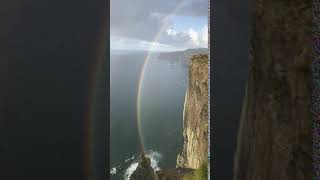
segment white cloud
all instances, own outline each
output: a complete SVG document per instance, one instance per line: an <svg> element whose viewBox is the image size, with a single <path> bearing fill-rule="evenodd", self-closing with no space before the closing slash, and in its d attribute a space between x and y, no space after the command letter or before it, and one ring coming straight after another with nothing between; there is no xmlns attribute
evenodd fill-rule
<svg viewBox="0 0 320 180"><path fill-rule="evenodd" d="M167 31L166 31L169 36L172 35L174 36L178 33L173 29L169 29L171 28L167 29Z"/></svg>
<svg viewBox="0 0 320 180"><path fill-rule="evenodd" d="M202 30L202 40L207 46L208 44L208 25L205 25Z"/></svg>
<svg viewBox="0 0 320 180"><path fill-rule="evenodd" d="M208 0L168 0L164 1L154 0L111 0L110 34L112 36L116 36L126 38L132 38L147 42L152 42L157 37L157 42L162 43L160 44L174 46L179 48L182 47L192 48L189 46L202 46L199 39L203 39L199 31L191 35L187 32L178 31L173 28L173 21L172 17L177 15L186 16L207 17L207 10ZM164 31L159 34L159 30ZM198 36L197 41L194 36ZM180 7L177 11L174 10Z"/></svg>
<svg viewBox="0 0 320 180"><path fill-rule="evenodd" d="M195 46L199 46L200 45L199 36L199 32L194 31L191 27L188 31L188 33L191 39Z"/></svg>
<svg viewBox="0 0 320 180"><path fill-rule="evenodd" d="M189 30L180 31L170 28L167 29L165 34L162 35L159 39L166 44L171 44L175 46L182 47L191 48L208 47L208 27L209 26L205 25L204 26L201 30L197 31L192 28L187 29Z"/></svg>
<svg viewBox="0 0 320 180"><path fill-rule="evenodd" d="M183 50L182 48L178 48L171 45L164 44L157 42L144 41L142 40L132 38L113 36L111 36L110 43L110 45L111 49L116 50L141 50L160 51L172 51Z"/></svg>
<svg viewBox="0 0 320 180"><path fill-rule="evenodd" d="M204 25L200 30L195 30L194 28L190 28L185 30L179 31L173 28L173 26L168 26L161 32L160 32L159 36L156 41L150 40L143 40L139 38L135 38L111 35L111 42L110 40L111 49L124 49L141 50L164 51L170 51L183 50L189 48L197 48L201 47L205 48L208 47L208 26ZM153 15L156 16L158 15Z"/></svg>

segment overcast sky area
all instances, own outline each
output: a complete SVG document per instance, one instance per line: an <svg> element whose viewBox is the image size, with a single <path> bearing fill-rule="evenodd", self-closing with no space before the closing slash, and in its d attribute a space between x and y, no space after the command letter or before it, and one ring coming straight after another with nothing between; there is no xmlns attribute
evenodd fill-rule
<svg viewBox="0 0 320 180"><path fill-rule="evenodd" d="M170 51L183 50L189 48L194 48L207 47L208 41L208 0L111 0L110 33L110 42L111 50L143 50L166 51Z"/></svg>

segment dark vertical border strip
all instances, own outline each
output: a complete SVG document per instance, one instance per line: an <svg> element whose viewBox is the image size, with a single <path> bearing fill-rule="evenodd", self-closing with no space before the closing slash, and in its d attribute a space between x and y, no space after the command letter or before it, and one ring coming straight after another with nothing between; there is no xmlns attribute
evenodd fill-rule
<svg viewBox="0 0 320 180"><path fill-rule="evenodd" d="M106 17L105 19L106 23L106 27L105 56L105 66L104 64L105 70L103 74L105 74L104 78L102 78L103 82L105 82L101 84L107 89L103 92L106 95L105 102L106 106L102 106L107 108L105 110L106 114L106 117L101 120L105 122L106 122L106 130L104 134L105 139L107 140L101 143L105 143L105 151L101 153L105 153L105 164L105 169L103 173L101 180L109 179L110 173L109 174L110 164L110 1L106 1ZM104 159L101 160L104 162Z"/></svg>
<svg viewBox="0 0 320 180"><path fill-rule="evenodd" d="M97 74L96 81L97 79L96 105L94 121L93 128L94 126L93 135L94 141L93 148L93 166L94 168L92 174L94 180L102 180L109 179L109 173L107 173L109 169L110 153L110 107L110 43L110 1L101 0L101 4L105 6L102 16L101 29L101 33L99 41L99 45L97 55L99 59L97 64Z"/></svg>
<svg viewBox="0 0 320 180"><path fill-rule="evenodd" d="M315 51L314 58L312 65L312 74L313 80L312 93L312 113L314 114L313 133L313 165L316 177L317 180L320 179L320 124L320 60L319 62L320 54L320 4L319 0L313 0L313 29L314 47Z"/></svg>
<svg viewBox="0 0 320 180"><path fill-rule="evenodd" d="M93 147L93 166L94 168L92 174L94 180L103 180L108 179L108 173L110 156L110 120L109 116L110 112L109 110L110 104L110 62L109 58L110 50L110 25L109 27L110 19L110 7L110 1L106 1L105 5L106 9L103 15L102 22L101 35L99 41L99 45L97 55L99 59L97 65L96 79L98 80L96 86L97 86L95 112L93 128L94 128L93 133L94 142Z"/></svg>
<svg viewBox="0 0 320 180"><path fill-rule="evenodd" d="M106 99L107 109L106 107L107 121L107 130L105 135L107 138L107 142L106 148L107 146L106 157L106 162L105 177L108 174L108 180L110 175L109 173L106 172L109 172L110 167L110 1L107 1L107 16L106 20L107 22L106 27L107 25L106 31L107 29L106 38L106 60L107 58L106 65L106 82L105 80L107 89L106 92L107 92Z"/></svg>
<svg viewBox="0 0 320 180"><path fill-rule="evenodd" d="M108 174L108 178L109 178L110 174L108 173L110 168L109 166L110 164L110 1L106 1L108 2L107 5L107 26L106 45L106 60L107 58L106 67L106 71L107 77L106 75L107 81L106 79L107 87L107 99L106 97L107 108L106 113L107 111L107 120L108 118L107 125L107 131L106 135L107 139L107 148L108 146L106 153L107 151L106 158L107 156L106 166L106 170L105 174Z"/></svg>
<svg viewBox="0 0 320 180"><path fill-rule="evenodd" d="M214 161L213 160L213 145L212 147L213 141L213 122L214 122L212 118L213 116L212 111L213 113L214 101L212 89L213 79L214 78L213 73L213 57L212 55L214 54L213 50L213 46L212 44L214 36L213 34L214 20L212 14L214 14L214 5L213 0L209 0L208 4L209 8L208 17L209 24L208 28L209 36L208 42L209 54L209 100L209 134L209 144L208 142L209 148L209 152L208 156L210 165L208 167L208 175L209 173L208 179L214 180L213 179L213 174L212 169Z"/></svg>
<svg viewBox="0 0 320 180"><path fill-rule="evenodd" d="M109 13L110 9L109 6L110 2L100 0L99 3L100 7L96 7L100 10L98 18L99 29L96 41L96 45L94 55L90 69L91 75L89 84L88 109L88 113L86 119L85 149L84 168L85 179L90 180L103 180L107 179L107 175L106 171L109 165L109 132L110 131L109 124L109 76L110 78L109 71L110 71L109 64L109 56L110 52L109 43Z"/></svg>
<svg viewBox="0 0 320 180"><path fill-rule="evenodd" d="M208 125L209 123L208 132L208 158L207 156L208 160L207 169L208 170L207 174L208 179L210 179L210 126L211 128L210 119L210 101L210 61L210 52L208 54L209 61L208 66L208 108ZM210 34L210 0L208 0L208 36L211 37ZM210 39L210 38L208 38L208 47L210 51Z"/></svg>
<svg viewBox="0 0 320 180"><path fill-rule="evenodd" d="M234 159L237 143L237 138L243 100L245 92L245 85L248 77L249 65L249 51L251 24L251 8L252 10L251 0L240 1L232 0L215 0L210 3L210 66L210 100L211 104L210 109L210 144L211 148L210 159L211 165L210 170L212 179L217 180L227 180L232 179L233 175Z"/></svg>

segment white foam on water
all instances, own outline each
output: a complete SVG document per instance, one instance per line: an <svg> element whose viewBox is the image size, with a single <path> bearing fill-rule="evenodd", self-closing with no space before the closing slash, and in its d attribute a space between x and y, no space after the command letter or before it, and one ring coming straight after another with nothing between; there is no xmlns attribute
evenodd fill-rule
<svg viewBox="0 0 320 180"><path fill-rule="evenodd" d="M160 153L156 151L150 150L145 153L145 156L149 158L151 162L151 167L156 171L158 171L162 169L159 167L159 163L162 157L161 153ZM131 164L130 165L126 170L124 176L124 180L129 180L131 175L136 169L138 166L138 161L136 161Z"/></svg>
<svg viewBox="0 0 320 180"><path fill-rule="evenodd" d="M114 166L110 171L110 174L113 175L117 174L117 170Z"/></svg>
<svg viewBox="0 0 320 180"><path fill-rule="evenodd" d="M131 164L127 169L124 175L124 180L129 180L130 178L130 177L136 169L138 166L138 162L135 162Z"/></svg>
<svg viewBox="0 0 320 180"><path fill-rule="evenodd" d="M131 160L134 160L134 156L132 156L132 157L125 160L125 163Z"/></svg>

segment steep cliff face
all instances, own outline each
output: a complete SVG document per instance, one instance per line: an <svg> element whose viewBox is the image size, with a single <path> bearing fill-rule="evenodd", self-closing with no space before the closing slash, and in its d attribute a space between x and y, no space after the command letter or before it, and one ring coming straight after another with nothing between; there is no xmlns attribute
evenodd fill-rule
<svg viewBox="0 0 320 180"><path fill-rule="evenodd" d="M189 83L185 99L183 119L184 123L183 128L184 143L182 152L177 156L177 168L164 170L155 172L150 165L150 160L142 155L137 168L130 177L130 180L151 180L155 179L160 180L174 180L207 179L207 170L206 166L208 155L208 62L208 54L198 54L200 55L195 55L190 59L189 68Z"/></svg>
<svg viewBox="0 0 320 180"><path fill-rule="evenodd" d="M207 162L208 152L208 55L204 54L199 54L201 55L196 55L191 58L189 66L189 82L185 100L183 120L183 129L184 143L182 152L178 155L177 160L177 167L189 168L194 169L198 169L202 164Z"/></svg>
<svg viewBox="0 0 320 180"><path fill-rule="evenodd" d="M312 19L312 0L256 0L254 8L254 20L251 55L251 65L243 107L238 139L237 150L235 158L234 180L291 180L312 179L312 115L310 111L311 89L312 35L311 29Z"/></svg>

